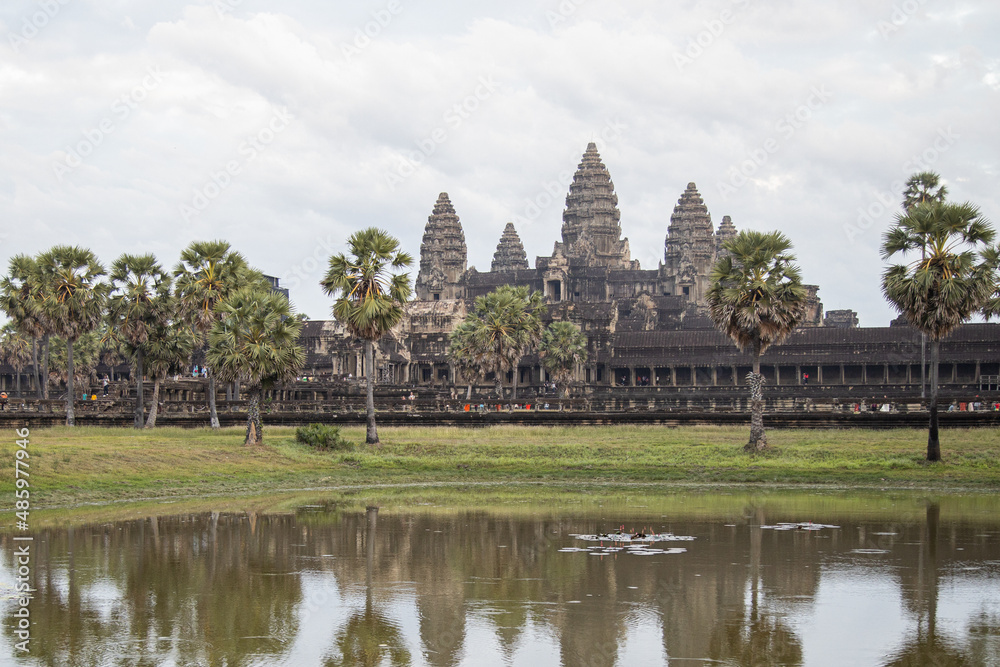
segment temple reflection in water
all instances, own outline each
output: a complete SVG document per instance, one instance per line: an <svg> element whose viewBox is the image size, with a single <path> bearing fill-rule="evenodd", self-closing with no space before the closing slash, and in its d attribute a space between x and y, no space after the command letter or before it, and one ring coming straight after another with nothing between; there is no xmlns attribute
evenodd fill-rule
<svg viewBox="0 0 1000 667"><path fill-rule="evenodd" d="M948 519L933 502L894 516L783 515L749 501L713 515L680 517L613 513L557 518L554 513L411 512L304 507L287 514L209 513L145 519L40 532L35 537L32 655L36 664L319 665L659 664L720 661L726 664L1000 665L1000 521ZM598 556L558 549L583 545L571 535L616 529L620 518L630 530L662 530L695 537L680 554ZM840 528L776 530L767 526L808 518L836 524ZM12 579L13 541L3 536L3 580ZM6 622L3 649L10 656L14 638Z"/></svg>

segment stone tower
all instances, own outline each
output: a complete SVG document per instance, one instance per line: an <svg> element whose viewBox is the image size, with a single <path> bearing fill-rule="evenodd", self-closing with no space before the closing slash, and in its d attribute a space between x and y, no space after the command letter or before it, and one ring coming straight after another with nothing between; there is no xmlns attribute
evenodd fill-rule
<svg viewBox="0 0 1000 667"><path fill-rule="evenodd" d="M703 304L709 287L709 274L716 260L718 243L711 217L696 186L692 181L679 199L672 213L665 243L665 261L662 267L664 292L685 297L692 303ZM720 228L720 234L735 233L735 229L727 216Z"/></svg>
<svg viewBox="0 0 1000 667"><path fill-rule="evenodd" d="M738 232L732 222L729 215L723 217L722 223L720 224L715 236L716 240L716 250L717 258L721 257L724 252L723 245L726 241L736 236Z"/></svg>
<svg viewBox="0 0 1000 667"><path fill-rule="evenodd" d="M416 299L430 301L458 299L463 298L462 280L467 268L467 247L462 226L447 193L441 193L427 222L420 249L420 264L416 284Z"/></svg>
<svg viewBox="0 0 1000 667"><path fill-rule="evenodd" d="M508 221L503 232L492 261L491 271L498 272L506 272L518 270L526 270L530 268L526 257L526 252L513 224Z"/></svg>
<svg viewBox="0 0 1000 667"><path fill-rule="evenodd" d="M602 162L595 143L590 143L574 176L566 200L566 208L563 214L562 241L555 244L553 256L564 255L573 265L602 266L612 269L638 269L638 263L631 260L628 239L621 239L620 213L613 183L606 167Z"/></svg>

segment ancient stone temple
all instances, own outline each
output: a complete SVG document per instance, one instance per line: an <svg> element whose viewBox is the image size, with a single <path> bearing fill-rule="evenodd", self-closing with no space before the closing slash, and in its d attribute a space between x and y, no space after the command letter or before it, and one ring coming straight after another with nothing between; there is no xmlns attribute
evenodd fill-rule
<svg viewBox="0 0 1000 667"><path fill-rule="evenodd" d="M520 270L528 270L529 266L523 245L512 222L507 222L492 261L491 272L508 272Z"/></svg>
<svg viewBox="0 0 1000 667"><path fill-rule="evenodd" d="M446 300L462 298L463 292L460 284L467 269L467 249L464 233L459 219L447 193L441 193L427 222L420 249L420 264L416 282L416 296L418 300Z"/></svg>
<svg viewBox="0 0 1000 667"><path fill-rule="evenodd" d="M447 354L449 335L471 309L473 300L505 284L522 285L544 293L549 320L568 320L578 324L588 338L588 358L575 375L586 391L620 391L625 387L646 387L655 391L680 390L686 387L739 387L749 369L749 360L710 322L706 300L711 270L725 251L723 244L738 233L733 220L726 214L717 228L695 182L687 185L669 214L664 211L664 258L658 267L643 268L630 257L628 238L624 238L617 192L595 144L589 143L569 186L559 240L548 257L536 257L532 269L513 223L507 223L500 233L490 272L467 267L467 249L460 219L447 194L441 193L427 222L421 245L415 300L409 305L406 319L380 344L379 375L389 382L442 386L457 383L456 372ZM919 337L908 325L860 330L854 311L832 310L825 317L816 285L807 285L807 316L784 344L768 350L761 369L770 384L799 386L809 374L809 391L825 386L855 391L858 386L907 391L919 380ZM993 341L1000 339L1000 324L966 325L942 346L942 378L961 384L1000 374L1000 349ZM359 351L339 327L310 322L303 333L312 366L361 374ZM524 356L516 373L519 387L541 387L546 376L535 354Z"/></svg>

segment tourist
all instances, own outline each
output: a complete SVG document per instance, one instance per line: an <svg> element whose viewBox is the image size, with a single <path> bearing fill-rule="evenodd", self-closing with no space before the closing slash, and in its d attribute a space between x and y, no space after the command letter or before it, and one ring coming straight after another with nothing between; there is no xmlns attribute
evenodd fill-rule
<svg viewBox="0 0 1000 667"><path fill-rule="evenodd" d="M0 392L0 409L5 411L8 400L8 394L5 392Z"/></svg>
<svg viewBox="0 0 1000 667"><path fill-rule="evenodd" d="M107 375L105 374L102 381L103 396L108 396L109 379Z"/></svg>
<svg viewBox="0 0 1000 667"><path fill-rule="evenodd" d="M803 376L803 383L806 385L808 385L809 378L809 374L808 373L804 373Z"/></svg>

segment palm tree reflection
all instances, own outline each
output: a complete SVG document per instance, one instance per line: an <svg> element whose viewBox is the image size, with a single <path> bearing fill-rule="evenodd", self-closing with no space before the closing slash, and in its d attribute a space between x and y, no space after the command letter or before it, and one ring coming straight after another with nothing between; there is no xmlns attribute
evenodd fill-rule
<svg viewBox="0 0 1000 667"><path fill-rule="evenodd" d="M383 657L388 656L392 665L403 666L411 664L410 654L405 645L401 630L380 610L375 607L373 599L373 575L378 507L367 507L366 554L366 600L364 610L355 612L336 636L333 654L327 656L324 663L325 667L337 667L351 665L375 666L383 664Z"/></svg>

